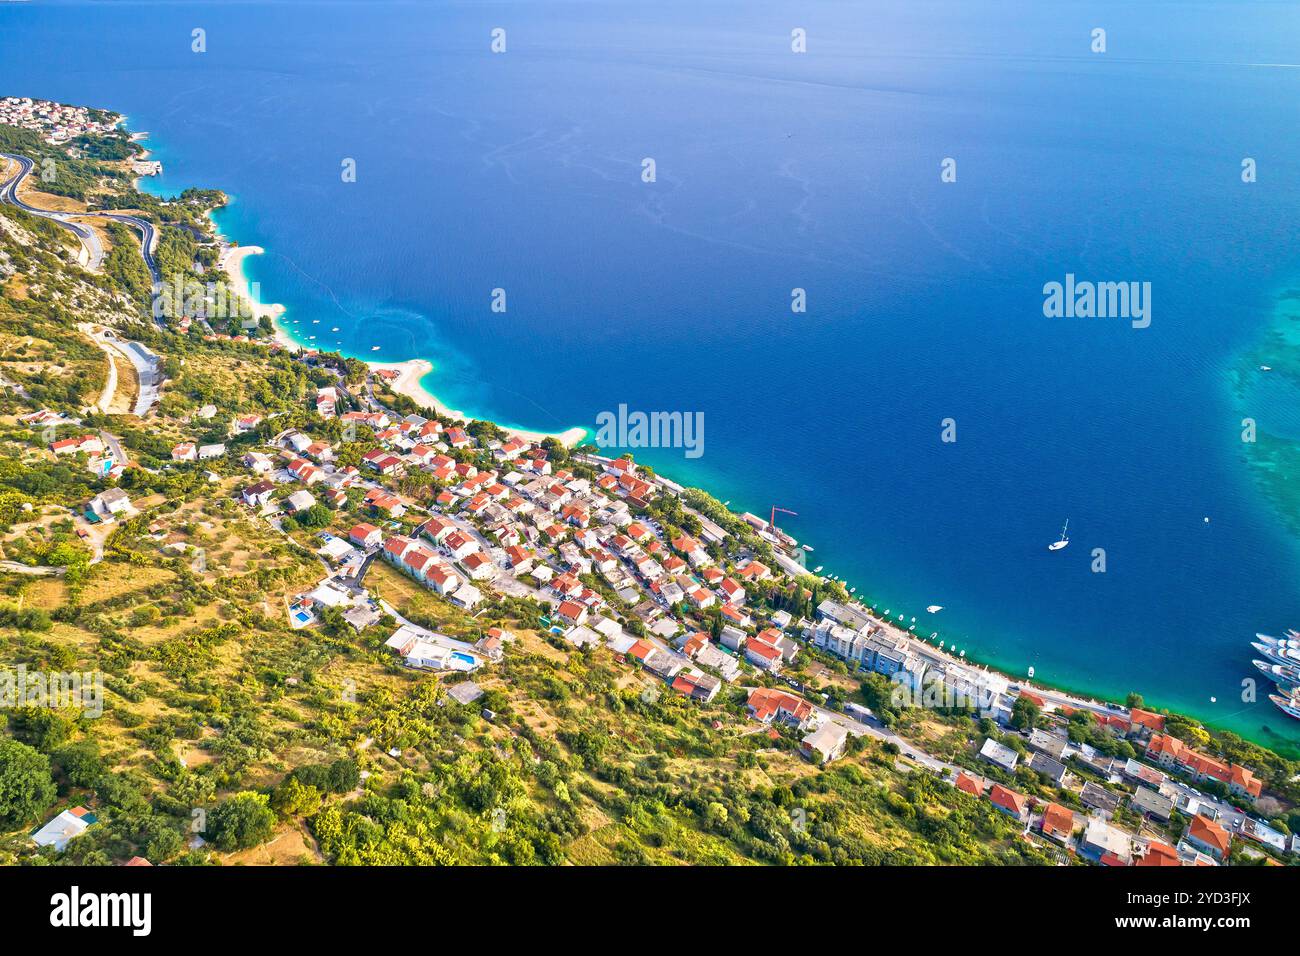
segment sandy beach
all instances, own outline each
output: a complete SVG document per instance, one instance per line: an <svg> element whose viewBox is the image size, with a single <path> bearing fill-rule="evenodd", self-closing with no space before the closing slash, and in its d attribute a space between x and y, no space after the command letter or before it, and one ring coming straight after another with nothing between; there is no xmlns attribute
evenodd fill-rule
<svg viewBox="0 0 1300 956"><path fill-rule="evenodd" d="M261 254L265 251L261 246L251 246L231 246L223 252L218 264L220 269L225 273L232 288L245 298L251 304L253 316L259 320L263 317L271 318L275 333L275 338L278 343L287 349L295 351L301 347L281 326L276 320L286 311L282 304L264 304L251 294L250 284L244 271L244 262L249 256Z"/></svg>
<svg viewBox="0 0 1300 956"><path fill-rule="evenodd" d="M434 409L441 417L466 421L475 417L447 407L421 384L422 378L434 369L432 363L424 359L412 359L401 362L367 362L374 371L392 370L398 372L398 377L389 384L389 388L396 393L410 398L421 406ZM567 447L572 447L582 440L586 433L585 429L578 426L559 433L551 433L501 426L508 433L523 440L538 442L548 437L555 438Z"/></svg>
<svg viewBox="0 0 1300 956"><path fill-rule="evenodd" d="M222 254L219 265L233 287L251 303L254 316L259 319L265 316L270 318L274 327L276 342L292 352L304 347L290 335L278 320L286 310L281 304L263 304L251 295L250 285L242 265L249 256L262 254L265 250L258 246L231 246ZM421 381L433 368L432 363L424 359L412 359L400 362L367 362L373 371L396 370L399 374L389 387L396 393L410 398L421 406L433 409L442 417L467 421L475 417L448 407L422 385ZM502 426L510 434L528 441L538 442L547 437L555 438L568 447L572 447L582 440L587 431L578 426L556 434Z"/></svg>

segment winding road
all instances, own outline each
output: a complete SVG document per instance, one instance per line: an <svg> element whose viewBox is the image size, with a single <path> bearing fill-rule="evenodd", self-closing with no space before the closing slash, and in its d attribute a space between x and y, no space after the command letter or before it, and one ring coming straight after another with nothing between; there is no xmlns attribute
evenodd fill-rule
<svg viewBox="0 0 1300 956"><path fill-rule="evenodd" d="M94 217L123 223L140 234L141 253L154 284L161 283L161 274L154 256L157 245L157 231L152 223L140 217L120 213L104 212L69 213L50 211L31 206L18 196L19 188L33 170L34 162L24 156L0 153L0 158L16 162L20 167L18 173L0 186L0 203L14 206L36 216L50 220L74 233L88 253L87 267L93 271L101 269L104 256L103 246L94 230L75 221L77 218Z"/></svg>

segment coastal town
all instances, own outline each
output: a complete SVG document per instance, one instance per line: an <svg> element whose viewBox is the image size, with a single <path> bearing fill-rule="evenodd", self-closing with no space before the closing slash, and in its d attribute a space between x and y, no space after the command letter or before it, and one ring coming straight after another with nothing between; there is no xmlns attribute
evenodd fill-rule
<svg viewBox="0 0 1300 956"><path fill-rule="evenodd" d="M539 627L577 649L602 647L644 678L651 692L674 693L707 706L721 693L742 692L750 719L795 738L804 757L821 766L842 758L853 736L884 740L956 790L989 803L1022 825L1026 839L1043 841L1069 858L1104 865L1221 865L1237 842L1241 857L1276 862L1300 853L1300 838L1273 828L1252 812L1264 789L1252 769L1199 752L1165 732L1165 717L1152 711L1084 700L1024 683L950 656L847 599L824 598L804 617L774 607L773 595L785 595L807 577L787 536L751 515L735 520L771 549L771 566L717 521L690 505L687 490L638 467L634 460L578 452L557 466L547 448L516 437L477 439L462 424L385 408L368 388L386 378L380 371L359 389L343 381L319 388L309 411L323 424L334 420L366 448L358 465L341 464L332 444L299 427L271 433L261 415L241 413L228 422L231 444L181 441L170 450L175 467L208 468L213 460L235 457L247 476L236 492L243 507L282 534L285 520L326 509L328 529L294 539L316 549L324 572L315 586L287 599L283 610L293 628L312 628L333 613L358 632L384 620L394 625L386 646L409 667L448 674L476 674L500 661L514 635L494 626L471 644L403 620L393 607L368 592L365 579L379 561L471 614L491 591L537 602ZM867 706L846 701L835 707L783 671L801 657L846 663L848 674L880 675L898 692L977 711L992 732L958 760L939 760L882 724ZM51 441L48 454L77 457L93 473L112 476L124 467L99 435L81 434ZM112 488L87 501L81 520L91 529L132 512L129 496ZM652 505L669 498L695 532L668 537ZM1082 725L1127 744L1134 756L1109 756L1074 733ZM1014 782L1026 773L1056 789L1062 800L1034 799L1017 790ZM329 356L302 350L293 359L315 369L331 368ZM43 409L26 417L28 424L76 426ZM423 499L400 491L412 477L437 493Z"/></svg>
<svg viewBox="0 0 1300 956"><path fill-rule="evenodd" d="M41 334L77 336L86 387L50 402L54 347L35 359L16 333L0 339L3 437L16 472L57 474L85 491L68 507L23 491L6 523L0 572L24 602L33 584L58 588L110 568L176 567L183 581L211 587L244 573L258 580L256 622L313 653L376 637L385 675L407 692L444 694L502 752L524 740L556 760L540 729L563 723L531 700L509 732L500 731L512 662L527 660L573 676L602 661L615 676L602 692L620 711L672 701L677 719L726 736L719 749L752 748L764 758L798 757L789 779L804 780L871 759L910 787L943 787L941 801L995 814L1017 848L1053 865L1144 866L1292 865L1300 861L1300 833L1294 833L1294 770L1280 758L1265 769L1197 724L1132 698L1123 704L1089 699L1000 673L927 641L890 612L868 607L842 584L806 568L808 552L770 517L738 512L614 450L447 415L398 369L290 344L257 309L230 312L206 302L133 321L111 321L100 312ZM120 119L77 108L11 98L0 101L0 123L38 132L51 145L114 131ZM85 803L49 808L26 842L57 855L95 833L102 810L83 786ZM169 667L239 617L233 597L226 613L196 616L196 630L158 636L157 660ZM357 745L412 773L432 760L398 735L386 740L378 717ZM122 654L124 623L137 610L108 597L85 631ZM212 233L197 239L186 264L200 279L219 273L231 243ZM266 678L276 706L311 682L296 672ZM120 697L134 702L155 679L142 668L113 684ZM35 218L17 210L8 230L35 244ZM174 696L219 696L195 672ZM439 744L454 760L467 757L467 729ZM563 729L558 737L573 754L598 745ZM192 736L214 741L238 723L215 721ZM279 762L258 779L298 782ZM548 671L540 700L565 698ZM74 613L57 611L46 633L57 634ZM166 770L179 778L195 769L172 758ZM366 786L360 777L334 792L356 796ZM293 566L255 566L254 551ZM142 614L143 628L180 615ZM66 531L54 548L29 544ZM323 826L315 831L322 846L338 836ZM145 866L147 853L112 862ZM4 279L22 275L4 255Z"/></svg>
<svg viewBox="0 0 1300 956"><path fill-rule="evenodd" d="M44 141L52 145L66 144L80 136L98 136L110 133L123 121L121 116L81 106L73 106L25 97L8 96L0 99L0 124L35 131L42 135Z"/></svg>

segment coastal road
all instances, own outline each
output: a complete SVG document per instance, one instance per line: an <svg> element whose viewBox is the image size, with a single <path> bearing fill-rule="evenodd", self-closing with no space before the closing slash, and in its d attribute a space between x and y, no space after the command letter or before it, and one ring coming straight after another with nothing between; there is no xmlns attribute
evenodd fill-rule
<svg viewBox="0 0 1300 956"><path fill-rule="evenodd" d="M104 249L95 230L71 220L70 214L47 211L31 206L18 197L18 188L35 167L33 161L24 157L12 154L0 154L0 158L16 162L19 166L19 172L0 187L0 204L10 205L36 216L52 221L76 235L87 254L86 267L92 271L99 271L102 267Z"/></svg>
<svg viewBox="0 0 1300 956"><path fill-rule="evenodd" d="M125 224L141 234L141 254L150 273L152 281L157 284L163 280L154 255L157 247L158 236L156 228L147 220L139 217L123 214L106 212L89 214L119 222Z"/></svg>
<svg viewBox="0 0 1300 956"><path fill-rule="evenodd" d="M34 162L26 157L14 154L0 154L0 157L17 163L20 167L18 173L0 187L0 203L12 205L32 214L55 222L76 234L88 252L87 268L97 272L102 266L104 251L98 236L93 229L75 222L75 218L90 217L112 220L126 225L139 233L141 254L155 284L161 282L161 274L155 258L158 239L156 228L147 219L126 214L106 212L64 213L35 208L19 198L18 190L34 168Z"/></svg>

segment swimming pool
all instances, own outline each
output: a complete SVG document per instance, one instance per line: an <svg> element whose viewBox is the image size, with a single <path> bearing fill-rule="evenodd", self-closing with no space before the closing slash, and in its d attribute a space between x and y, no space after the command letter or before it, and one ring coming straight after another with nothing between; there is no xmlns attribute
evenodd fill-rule
<svg viewBox="0 0 1300 956"><path fill-rule="evenodd" d="M454 652L450 655L449 662L454 669L467 670L471 670L477 667L479 662L472 656L461 652Z"/></svg>

